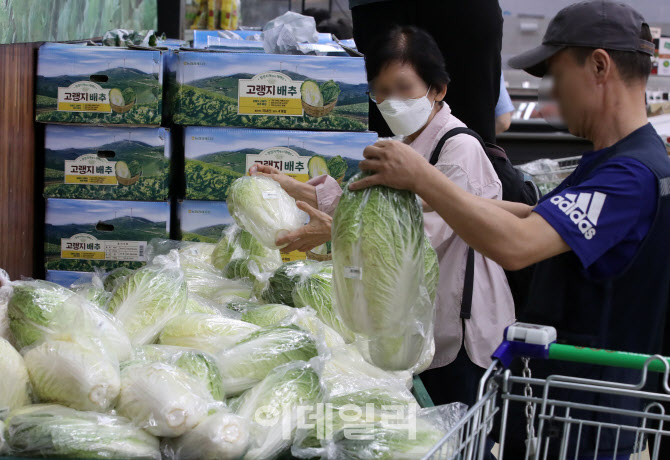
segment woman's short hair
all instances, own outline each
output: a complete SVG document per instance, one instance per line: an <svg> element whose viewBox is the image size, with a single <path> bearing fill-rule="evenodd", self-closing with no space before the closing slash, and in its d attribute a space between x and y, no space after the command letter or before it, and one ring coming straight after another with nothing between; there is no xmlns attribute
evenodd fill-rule
<svg viewBox="0 0 670 460"><path fill-rule="evenodd" d="M450 81L444 58L437 44L432 36L424 30L413 26L395 26L385 33L377 37L369 49L374 51L365 56L365 60L368 82L373 81L386 66L395 62L411 65L417 73L429 86L442 90Z"/></svg>

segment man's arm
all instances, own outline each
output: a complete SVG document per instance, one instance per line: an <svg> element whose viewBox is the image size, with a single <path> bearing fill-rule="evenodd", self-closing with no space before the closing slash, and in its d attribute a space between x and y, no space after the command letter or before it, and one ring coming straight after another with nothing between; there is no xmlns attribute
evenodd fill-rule
<svg viewBox="0 0 670 460"><path fill-rule="evenodd" d="M451 182L410 147L402 143L394 141L382 141L365 149L365 159L360 165L361 169L376 173L351 185L354 190L380 184L414 191L447 222L450 227L474 249L507 269L517 270L553 256L569 251L569 247L554 228L528 206L479 198L466 192Z"/></svg>

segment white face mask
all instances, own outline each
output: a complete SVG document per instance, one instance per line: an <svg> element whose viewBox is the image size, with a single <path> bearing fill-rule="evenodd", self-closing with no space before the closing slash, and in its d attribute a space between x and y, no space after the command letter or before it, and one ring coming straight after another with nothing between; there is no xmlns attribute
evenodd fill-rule
<svg viewBox="0 0 670 460"><path fill-rule="evenodd" d="M433 108L435 102L431 103L428 97L429 89L425 96L415 99L408 99L404 100L396 99L387 99L377 105L382 115L392 132L396 135L408 136L417 132L427 123Z"/></svg>

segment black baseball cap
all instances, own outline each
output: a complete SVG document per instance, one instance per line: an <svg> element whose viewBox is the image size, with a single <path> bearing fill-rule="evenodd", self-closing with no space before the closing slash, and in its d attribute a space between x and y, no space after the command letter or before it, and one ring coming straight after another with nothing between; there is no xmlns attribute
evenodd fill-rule
<svg viewBox="0 0 670 460"><path fill-rule="evenodd" d="M540 46L514 57L508 61L509 66L516 69L522 69L534 76L543 77L547 70L547 60L560 51L568 47L585 47L644 53L653 56L655 48L654 44L639 37L645 20L638 12L627 4L602 0L594 0L576 3L564 8L551 20Z"/></svg>

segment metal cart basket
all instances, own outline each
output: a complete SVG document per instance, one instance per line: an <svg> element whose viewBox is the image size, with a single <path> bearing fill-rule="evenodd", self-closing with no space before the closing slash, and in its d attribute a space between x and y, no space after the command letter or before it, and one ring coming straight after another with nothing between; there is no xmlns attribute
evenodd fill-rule
<svg viewBox="0 0 670 460"><path fill-rule="evenodd" d="M530 176L533 181L537 186L543 195L551 191L555 188L575 170L581 158L581 156L563 158L558 160L539 160L525 165L521 165L520 169Z"/></svg>
<svg viewBox="0 0 670 460"><path fill-rule="evenodd" d="M658 448L663 437L670 436L670 415L665 410L670 404L670 390L668 379L670 366L668 358L555 344L556 332L554 328L518 323L506 329L505 340L494 355L494 361L480 382L478 401L427 455L425 459L483 460L491 458L489 452L493 443L489 438L498 436L499 448L497 459L595 459L622 459L643 460L642 452L648 449L651 460L660 459ZM542 379L532 377L533 362L528 358L567 361L638 370L639 378L636 383L628 384L555 375ZM587 405L573 401L550 398L550 390L557 388L602 395L613 395L641 402L637 411L614 406ZM516 404L517 413L523 412L525 431L525 456L515 455L506 457L507 444L510 434L509 430L511 409ZM524 365L521 377L513 374L508 368L515 357L522 357ZM629 421L625 423L610 423L593 420L602 418L601 413ZM635 440L633 448L621 446L619 440L625 436ZM593 435L590 442L585 443L583 433L589 429ZM606 451L602 450L602 440L607 437L609 445ZM590 417L583 417L584 411L588 411ZM652 384L659 382L658 389Z"/></svg>

